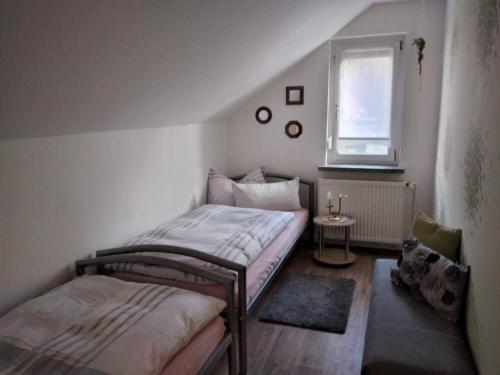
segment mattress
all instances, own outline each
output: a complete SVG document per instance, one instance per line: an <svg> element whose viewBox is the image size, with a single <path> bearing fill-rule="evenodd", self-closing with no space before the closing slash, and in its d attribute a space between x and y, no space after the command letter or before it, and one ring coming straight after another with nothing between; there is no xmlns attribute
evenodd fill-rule
<svg viewBox="0 0 500 375"><path fill-rule="evenodd" d="M224 336L225 328L223 319L219 316L218 316L209 323L191 340L189 344L176 354L167 364L162 371L160 375L192 375L196 374L208 357L215 349Z"/></svg>
<svg viewBox="0 0 500 375"><path fill-rule="evenodd" d="M307 209L304 209L294 212L294 218L285 229L265 250L247 270L247 303L251 303L258 293L259 289L265 280L277 265L282 258L287 255L299 238L307 226L308 222L309 213Z"/></svg>
<svg viewBox="0 0 500 375"><path fill-rule="evenodd" d="M247 268L247 304L252 302L257 295L260 288L265 280L282 258L289 252L296 242L307 226L309 214L307 208L293 212L293 220L286 227L261 253ZM129 272L119 272L112 273L112 276L127 281L142 282L173 286L185 289L196 291L200 293L213 296L221 299L225 299L225 288L219 285L196 283L197 282L180 281L162 278L148 276Z"/></svg>
<svg viewBox="0 0 500 375"><path fill-rule="evenodd" d="M165 223L126 242L123 246L148 245L165 245L195 250L248 267L287 226L295 216L290 212L266 210L207 204L199 207L174 220ZM175 269L138 263L116 263L105 266L116 272L123 271L186 282L205 283L212 283L202 277ZM146 252L137 253L175 260L198 267L203 267L213 270L220 270L219 266L197 259L178 254L150 253Z"/></svg>
<svg viewBox="0 0 500 375"><path fill-rule="evenodd" d="M0 318L0 373L34 373L63 374L77 372L81 374L157 374L193 339L218 316L226 304L221 300L189 291L160 285L124 282L115 278L97 275L79 277L19 306ZM205 346L202 339L199 347Z"/></svg>

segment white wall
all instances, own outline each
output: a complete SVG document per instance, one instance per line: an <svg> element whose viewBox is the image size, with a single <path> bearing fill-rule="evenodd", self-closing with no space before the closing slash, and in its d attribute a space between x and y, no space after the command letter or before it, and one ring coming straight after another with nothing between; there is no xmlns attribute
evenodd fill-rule
<svg viewBox="0 0 500 375"><path fill-rule="evenodd" d="M448 226L462 228L462 252L465 263L471 265L471 275L467 313L467 330L474 355L481 374L498 374L500 366L499 346L500 326L500 159L500 108L499 104L500 72L500 1L456 0L450 1L446 33L445 64L437 162L436 166L435 215Z"/></svg>
<svg viewBox="0 0 500 375"><path fill-rule="evenodd" d="M56 284L70 275L69 267L76 260L99 248L115 245L141 231L184 212L201 201L209 165L224 171L226 140L223 125L208 125L225 109L315 48L363 10L373 0L247 0L243 1L155 0L148 1L124 0L48 0L41 2L26 0L0 0L0 9L0 313L15 304Z"/></svg>
<svg viewBox="0 0 500 375"><path fill-rule="evenodd" d="M0 104L0 139L9 139L81 133L108 130L146 128L206 122L237 100L259 86L315 48L364 9L373 0L210 0L148 0L70 0L1 0L0 5L0 53L1 57Z"/></svg>
<svg viewBox="0 0 500 375"><path fill-rule="evenodd" d="M204 202L206 195L206 178L209 167L225 169L225 124L191 125L141 130L129 130L7 141L0 142L0 314L25 299L40 293L72 276L74 261L88 256L96 250L117 245L130 238L167 220L175 217Z"/></svg>
<svg viewBox="0 0 500 375"><path fill-rule="evenodd" d="M424 37L427 43L423 65L422 90L418 89L417 60L416 50L408 42L407 51L406 84L402 141L401 166L406 169L406 174L397 176L383 174L343 172L318 172L317 167L324 162L327 104L329 44L325 43L250 98L229 116L229 170L233 173L263 165L272 169L309 178L325 177L329 178L380 179L402 179L417 182L417 209L432 213L433 197L435 152L438 126L442 63L442 56L446 3L441 0L431 0L373 5L340 31L338 35L347 36L396 32L407 32L409 42L416 37ZM305 104L301 106L285 106L285 86L303 85L305 89ZM290 139L285 135L284 126L289 120L299 120L303 125L303 135L298 139ZM254 118L255 110L262 105L269 106L273 113L272 121L267 125L259 125Z"/></svg>

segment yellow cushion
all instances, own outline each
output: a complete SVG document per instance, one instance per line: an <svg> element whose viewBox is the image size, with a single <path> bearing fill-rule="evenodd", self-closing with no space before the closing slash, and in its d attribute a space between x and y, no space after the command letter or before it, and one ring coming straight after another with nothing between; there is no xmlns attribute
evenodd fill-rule
<svg viewBox="0 0 500 375"><path fill-rule="evenodd" d="M453 260L457 260L457 256L461 238L461 229L452 229L441 225L428 216L421 212L418 212L413 223L412 233L420 242L443 255L449 259Z"/></svg>

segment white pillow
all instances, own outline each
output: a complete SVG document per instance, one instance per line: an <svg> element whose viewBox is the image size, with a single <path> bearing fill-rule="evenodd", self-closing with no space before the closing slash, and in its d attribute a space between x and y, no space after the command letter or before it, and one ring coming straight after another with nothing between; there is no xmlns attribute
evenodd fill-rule
<svg viewBox="0 0 500 375"><path fill-rule="evenodd" d="M214 204L235 206L235 202L232 185L236 183L232 180L210 168L208 178L208 191L207 204ZM263 184L265 183L265 179L262 168L256 170L249 173L238 182L244 184L248 183Z"/></svg>
<svg viewBox="0 0 500 375"><path fill-rule="evenodd" d="M292 211L301 209L299 195L299 177L292 179L294 180L262 184L242 184L236 183L232 185L233 189L235 201L237 207L252 208L281 211Z"/></svg>

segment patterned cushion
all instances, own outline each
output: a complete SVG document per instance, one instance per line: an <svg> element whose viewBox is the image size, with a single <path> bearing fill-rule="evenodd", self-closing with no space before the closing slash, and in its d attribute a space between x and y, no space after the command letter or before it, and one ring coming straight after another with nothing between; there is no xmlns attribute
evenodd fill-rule
<svg viewBox="0 0 500 375"><path fill-rule="evenodd" d="M236 182L210 168L208 178L208 195L207 204L215 204L235 206L235 200L232 185ZM265 179L262 167L249 173L238 182L240 183L265 183Z"/></svg>
<svg viewBox="0 0 500 375"><path fill-rule="evenodd" d="M414 296L418 299L426 302L434 308L440 316L452 322L456 323L459 319L466 292L469 271L467 267L455 264L455 263L437 252L427 247L413 237L404 242L402 254L398 260L398 269L391 269L391 280L395 286L403 286L408 287Z"/></svg>

